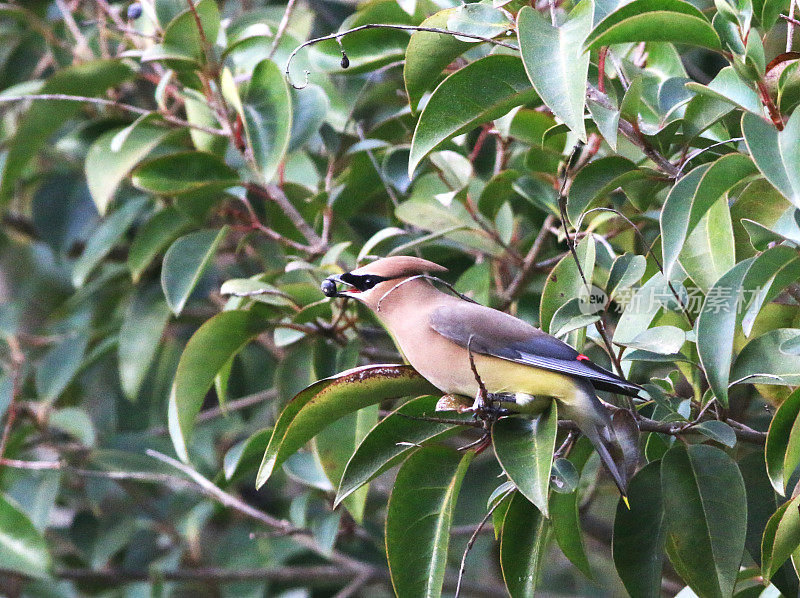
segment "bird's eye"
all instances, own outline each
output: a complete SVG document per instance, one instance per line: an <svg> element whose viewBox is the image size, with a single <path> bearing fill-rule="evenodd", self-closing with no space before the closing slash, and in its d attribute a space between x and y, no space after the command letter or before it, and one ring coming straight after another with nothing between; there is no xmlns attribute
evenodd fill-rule
<svg viewBox="0 0 800 598"><path fill-rule="evenodd" d="M385 279L383 277L370 275L366 275L362 280L362 285L363 290L371 289Z"/></svg>

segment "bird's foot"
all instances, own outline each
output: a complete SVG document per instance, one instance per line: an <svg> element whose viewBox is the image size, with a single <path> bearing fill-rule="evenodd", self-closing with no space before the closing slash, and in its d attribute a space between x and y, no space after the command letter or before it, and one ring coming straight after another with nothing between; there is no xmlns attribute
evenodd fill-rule
<svg viewBox="0 0 800 598"><path fill-rule="evenodd" d="M474 414L475 419L488 420L494 420L501 416L509 414L510 410L494 406L494 394L479 392L476 397L471 407L463 407L459 408L459 413L470 413Z"/></svg>

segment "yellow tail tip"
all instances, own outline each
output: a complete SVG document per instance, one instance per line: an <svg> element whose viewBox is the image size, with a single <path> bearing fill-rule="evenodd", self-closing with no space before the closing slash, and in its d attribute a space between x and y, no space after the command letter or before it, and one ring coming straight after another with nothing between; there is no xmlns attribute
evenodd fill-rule
<svg viewBox="0 0 800 598"><path fill-rule="evenodd" d="M625 495L621 495L621 498L623 501L628 510L631 510L630 504L627 496Z"/></svg>

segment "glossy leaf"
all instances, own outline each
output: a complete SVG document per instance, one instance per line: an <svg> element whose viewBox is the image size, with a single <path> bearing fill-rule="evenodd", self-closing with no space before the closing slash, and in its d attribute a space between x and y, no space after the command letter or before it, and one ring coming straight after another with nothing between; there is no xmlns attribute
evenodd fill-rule
<svg viewBox="0 0 800 598"><path fill-rule="evenodd" d="M378 410L375 404L345 416L333 422L318 433L315 439L315 448L323 469L333 488L339 487L346 465L356 449L373 427L378 423ZM350 494L341 501L355 521L360 524L363 520L368 487L363 486Z"/></svg>
<svg viewBox="0 0 800 598"><path fill-rule="evenodd" d="M570 299L578 296L584 285L575 262L570 253L560 260L547 278L540 303L540 327L547 332L551 332L551 321L557 309ZM591 235L586 237L577 245L576 252L581 263L583 272L590 284L595 262L595 241Z"/></svg>
<svg viewBox="0 0 800 598"><path fill-rule="evenodd" d="M104 214L115 195L121 183L137 164L162 142L169 132L169 129L148 124L143 124L132 129L119 146L112 149L112 145L124 129L114 129L100 136L91 146L87 154L84 168L87 184L100 214Z"/></svg>
<svg viewBox="0 0 800 598"><path fill-rule="evenodd" d="M0 167L0 205L6 204L13 194L16 181L30 161L42 148L50 137L68 120L80 112L82 108L81 102L71 101L40 100L33 103L19 123L9 146L9 151ZM117 85L128 79L132 74L130 67L121 60L98 60L78 64L59 70L38 91L42 94L58 94L88 96L93 97L101 95L109 88Z"/></svg>
<svg viewBox="0 0 800 598"><path fill-rule="evenodd" d="M548 500L550 480L557 429L557 405L554 401L548 410L534 419L519 417L510 417L499 419L494 425L492 431L492 440L496 456L505 473L515 484L521 493L547 517L548 513Z"/></svg>
<svg viewBox="0 0 800 598"><path fill-rule="evenodd" d="M514 107L529 102L536 97L519 58L508 55L498 54L488 56L472 63L447 77L434 91L419 118L413 136L408 168L409 177L413 178L415 169L429 153L451 138L480 124L502 116ZM481 95L481 102L477 103L467 99Z"/></svg>
<svg viewBox="0 0 800 598"><path fill-rule="evenodd" d="M170 315L170 311L158 286L143 286L135 290L126 309L120 329L117 356L121 387L129 399L135 400L158 349L160 341Z"/></svg>
<svg viewBox="0 0 800 598"><path fill-rule="evenodd" d="M522 7L517 18L517 24L520 52L529 78L537 92L547 106L581 139L585 139L584 111L589 61L589 54L584 52L582 46L591 29L592 21L592 2L584 0L575 6L565 23L560 27L553 27L548 20L531 7Z"/></svg>
<svg viewBox="0 0 800 598"><path fill-rule="evenodd" d="M224 163L215 155L203 152L180 152L159 157L141 164L132 174L132 181L138 188L151 193L165 195L180 195L205 191L221 191L226 188L238 184L239 180L235 171Z"/></svg>
<svg viewBox="0 0 800 598"><path fill-rule="evenodd" d="M771 483L776 492L785 496L788 482L800 463L800 423L797 418L800 414L800 390L796 390L781 404L772 419L767 435L765 451L766 468Z"/></svg>
<svg viewBox="0 0 800 598"><path fill-rule="evenodd" d="M796 110L789 119L783 131L778 132L772 124L755 114L745 113L742 118L742 132L755 164L768 181L786 197L795 206L800 208L800 148L800 111Z"/></svg>
<svg viewBox="0 0 800 598"><path fill-rule="evenodd" d="M737 320L738 291L741 287L753 259L740 262L719 279L709 291L708 296L717 298L712 301L707 299L697 320L698 354L713 392L723 406L727 406L731 363L733 352L733 337Z"/></svg>
<svg viewBox="0 0 800 598"><path fill-rule="evenodd" d="M257 487L263 486L274 470L329 423L349 413L384 400L426 394L437 391L410 366L384 365L373 365L360 367L320 381L303 390L288 403L277 420L257 477Z"/></svg>
<svg viewBox="0 0 800 598"><path fill-rule="evenodd" d="M247 141L262 181L269 182L273 179L290 143L292 127L292 101L288 85L283 74L275 63L269 60L264 60L258 64L254 70L245 94L243 94L240 113Z"/></svg>
<svg viewBox="0 0 800 598"><path fill-rule="evenodd" d="M472 414L459 414L452 412L436 412L439 395L427 395L410 400L381 420L366 436L359 444L349 460L341 477L335 504L363 485L394 466L419 445L444 438L458 431L459 427L449 423L439 423L414 419L418 417L456 419L462 419L466 422L472 421Z"/></svg>
<svg viewBox="0 0 800 598"><path fill-rule="evenodd" d="M750 157L740 154L728 154L710 165L703 165L693 170L678 182L671 190L664 205L661 216L661 226L665 276L669 276L679 256L687 238L697 226L702 218L720 198L729 190L757 172Z"/></svg>
<svg viewBox="0 0 800 598"><path fill-rule="evenodd" d="M747 380L749 383L772 384L791 386L800 385L800 354L791 348L797 346L797 340L800 335L800 329L792 328L777 328L755 338L745 345L737 357L731 370L731 379L733 383Z"/></svg>
<svg viewBox="0 0 800 598"><path fill-rule="evenodd" d="M441 75L442 71L456 58L475 44L460 40L454 36L432 32L418 31L412 34L406 49L403 76L406 90L412 111L416 111L420 100L425 92L432 88ZM424 20L420 26L431 28L446 29L449 18L455 13L456 8L449 8L438 12Z"/></svg>
<svg viewBox="0 0 800 598"><path fill-rule="evenodd" d="M705 47L713 50L720 49L720 42L717 34L702 12L687 2L680 0L634 0L614 11L596 25L586 41L586 49L596 49L602 46L623 43L649 41L674 42Z"/></svg>
<svg viewBox="0 0 800 598"><path fill-rule="evenodd" d="M781 505L769 520L764 530L761 559L762 574L767 581L775 574L780 567L800 546L800 497L796 497Z"/></svg>
<svg viewBox="0 0 800 598"><path fill-rule="evenodd" d="M176 239L190 228L191 221L172 206L168 206L153 215L138 229L135 237L129 248L127 264L134 282L138 280L141 275L159 253L163 251Z"/></svg>
<svg viewBox="0 0 800 598"><path fill-rule="evenodd" d="M195 232L180 238L172 244L164 257L161 275L161 284L168 304L173 313L177 315L182 311L189 297L199 281L210 265L218 247L227 234L227 227L218 230L207 230Z"/></svg>
<svg viewBox="0 0 800 598"><path fill-rule="evenodd" d="M533 596L541 574L549 530L547 520L537 508L520 492L515 492L511 497L503 521L500 543L500 563L507 590L512 598L525 598Z"/></svg>
<svg viewBox="0 0 800 598"><path fill-rule="evenodd" d="M577 173L570 187L567 205L567 214L571 222L576 225L580 217L593 203L614 190L627 180L641 176L635 165L628 159L618 156L608 156L594 161L588 164Z"/></svg>
<svg viewBox="0 0 800 598"><path fill-rule="evenodd" d="M737 465L724 451L707 445L693 445L672 447L663 457L661 471L661 486L664 505L667 553L677 572L698 595L713 597L724 597L732 595L743 553L746 533L747 509L745 487Z"/></svg>
<svg viewBox="0 0 800 598"><path fill-rule="evenodd" d="M82 286L93 271L103 259L123 238L129 229L144 209L148 202L145 198L139 197L128 201L116 210L100 223L87 242L82 254L73 264L72 278L74 286L78 288Z"/></svg>
<svg viewBox="0 0 800 598"><path fill-rule="evenodd" d="M475 455L472 451L462 454L452 448L438 447L419 448L408 458L399 471L388 503L386 522L386 550L393 587L397 596L415 596L435 598L440 597L446 566L450 527L456 502L465 473Z"/></svg>
<svg viewBox="0 0 800 598"><path fill-rule="evenodd" d="M628 593L635 598L657 597L661 596L661 585L665 535L663 498L661 492L661 461L655 461L646 465L631 479L628 489L629 508L620 500L617 504L613 535L612 550L615 567Z"/></svg>
<svg viewBox="0 0 800 598"><path fill-rule="evenodd" d="M45 539L21 510L4 496L0 494L0 562L3 568L36 578L44 578L48 576L51 563L51 559Z"/></svg>
<svg viewBox="0 0 800 598"><path fill-rule="evenodd" d="M216 375L250 340L268 327L269 323L262 314L251 311L229 311L220 313L205 322L192 336L183 351L174 379L169 398L168 418L169 432L177 455L184 461L189 461L188 446L195 423L195 419L201 408L206 395L213 383Z"/></svg>

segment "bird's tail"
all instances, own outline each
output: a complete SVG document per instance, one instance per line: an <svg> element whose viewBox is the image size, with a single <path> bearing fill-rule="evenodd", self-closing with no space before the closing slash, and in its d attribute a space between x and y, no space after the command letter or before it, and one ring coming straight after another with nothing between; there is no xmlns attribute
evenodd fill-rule
<svg viewBox="0 0 800 598"><path fill-rule="evenodd" d="M638 461L638 427L631 414L623 410L619 411L612 418L608 410L595 395L592 386L588 385L578 387L578 396L570 404L565 415L574 421L581 431L591 442L597 451L600 458L626 502L628 481L634 472Z"/></svg>
<svg viewBox="0 0 800 598"><path fill-rule="evenodd" d="M592 443L597 451L601 461L609 473L624 499L627 503L628 473L626 463L624 443L619 440L612 424L602 426L592 423L581 427L582 431Z"/></svg>

